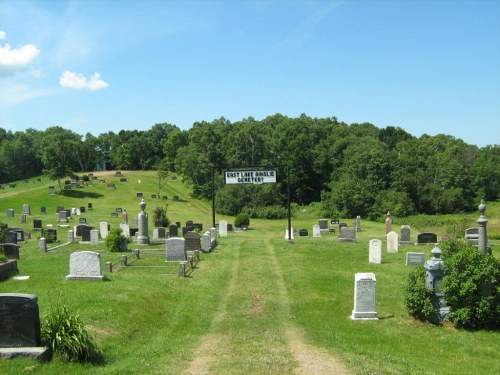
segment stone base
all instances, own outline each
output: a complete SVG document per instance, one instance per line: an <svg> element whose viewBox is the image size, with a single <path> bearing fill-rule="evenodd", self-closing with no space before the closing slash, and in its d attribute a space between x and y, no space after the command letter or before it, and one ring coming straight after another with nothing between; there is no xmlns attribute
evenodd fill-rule
<svg viewBox="0 0 500 375"><path fill-rule="evenodd" d="M357 312L353 310L351 316L350 315L351 320L379 320L376 312Z"/></svg>
<svg viewBox="0 0 500 375"><path fill-rule="evenodd" d="M51 351L46 347L16 347L12 348L0 348L0 359L8 359L21 357L25 357L34 358L42 361L46 361L50 359L51 355Z"/></svg>
<svg viewBox="0 0 500 375"><path fill-rule="evenodd" d="M97 281L102 281L106 279L106 277L105 275L97 276L85 276L71 275L67 275L66 278L66 280L78 280Z"/></svg>
<svg viewBox="0 0 500 375"><path fill-rule="evenodd" d="M409 241L399 241L399 244L404 245L411 245L411 242Z"/></svg>

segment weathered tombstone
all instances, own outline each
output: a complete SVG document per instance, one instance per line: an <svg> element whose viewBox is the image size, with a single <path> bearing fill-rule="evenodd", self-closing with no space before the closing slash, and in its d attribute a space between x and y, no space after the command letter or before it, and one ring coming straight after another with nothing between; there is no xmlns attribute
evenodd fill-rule
<svg viewBox="0 0 500 375"><path fill-rule="evenodd" d="M228 232L227 228L228 222L225 220L221 220L219 223L219 236L225 238L223 237L227 237L227 232Z"/></svg>
<svg viewBox="0 0 500 375"><path fill-rule="evenodd" d="M337 225L339 225L339 233L341 229L345 227L347 227L347 223L343 222L341 222Z"/></svg>
<svg viewBox="0 0 500 375"><path fill-rule="evenodd" d="M47 243L57 242L57 230L53 229L45 229L44 232L44 236L46 239Z"/></svg>
<svg viewBox="0 0 500 375"><path fill-rule="evenodd" d="M178 237L178 228L176 224L170 224L169 227L169 237L173 238L174 237Z"/></svg>
<svg viewBox="0 0 500 375"><path fill-rule="evenodd" d="M170 238L166 240L166 261L183 261L187 260L187 253L185 243L185 239L177 237L175 238Z"/></svg>
<svg viewBox="0 0 500 375"><path fill-rule="evenodd" d="M68 221L67 215L67 211L65 210L60 210L58 214L58 221L60 222L67 223Z"/></svg>
<svg viewBox="0 0 500 375"><path fill-rule="evenodd" d="M371 273L355 273L355 280L354 303L354 309L352 310L351 319L356 320L377 320L376 303L376 281L375 274Z"/></svg>
<svg viewBox="0 0 500 375"><path fill-rule="evenodd" d="M207 253L210 252L211 248L210 234L207 232L202 236L201 243L201 249L202 251Z"/></svg>
<svg viewBox="0 0 500 375"><path fill-rule="evenodd" d="M7 209L6 213L6 217L9 218L13 218L14 216L14 209Z"/></svg>
<svg viewBox="0 0 500 375"><path fill-rule="evenodd" d="M313 224L313 237L317 238L321 237L321 232L319 224L315 224L314 226Z"/></svg>
<svg viewBox="0 0 500 375"><path fill-rule="evenodd" d="M100 254L95 252L87 251L78 251L80 252L75 252L70 255L70 274L66 276L66 280L102 280L105 278L101 273L101 263Z"/></svg>
<svg viewBox="0 0 500 375"><path fill-rule="evenodd" d="M43 252L47 252L47 242L45 238L44 237L40 237L42 238L39 238L39 251Z"/></svg>
<svg viewBox="0 0 500 375"><path fill-rule="evenodd" d="M187 232L185 236L185 243L186 251L190 251L201 250L201 243L199 234L195 232Z"/></svg>
<svg viewBox="0 0 500 375"><path fill-rule="evenodd" d="M70 213L72 216L76 216L77 212L77 211L76 207L72 207L74 208L71 208Z"/></svg>
<svg viewBox="0 0 500 375"><path fill-rule="evenodd" d="M124 222L123 222L121 223L120 224L120 228L122 232L122 235L126 237L126 238L130 238L130 228L128 223Z"/></svg>
<svg viewBox="0 0 500 375"><path fill-rule="evenodd" d="M411 244L410 233L411 235L411 229L409 225L402 225L401 228L401 239L399 243L402 244Z"/></svg>
<svg viewBox="0 0 500 375"><path fill-rule="evenodd" d="M48 189L48 194L50 195L54 195L55 193L55 187L53 186L49 186Z"/></svg>
<svg viewBox="0 0 500 375"><path fill-rule="evenodd" d="M38 219L34 219L33 222L33 229L36 230L42 230L43 228L42 224L42 220Z"/></svg>
<svg viewBox="0 0 500 375"><path fill-rule="evenodd" d="M382 241L378 239L373 239L369 241L369 263L376 264L381 264L382 262Z"/></svg>
<svg viewBox="0 0 500 375"><path fill-rule="evenodd" d="M179 201L180 200L179 196L175 195L174 197L173 195L173 200L175 201Z"/></svg>
<svg viewBox="0 0 500 375"><path fill-rule="evenodd" d="M29 294L11 293L0 293L0 327L1 331L0 338L0 358L11 358L21 356L35 357L41 359L48 359L49 353L47 348L41 346L41 333L38 300L37 296Z"/></svg>
<svg viewBox="0 0 500 375"><path fill-rule="evenodd" d="M74 242L74 238L75 232L73 230L69 230L67 234L67 241L68 243L72 243Z"/></svg>
<svg viewBox="0 0 500 375"><path fill-rule="evenodd" d="M93 227L89 226L81 226L80 233L81 233L82 241L85 242L90 242L91 240L91 232L93 229Z"/></svg>
<svg viewBox="0 0 500 375"><path fill-rule="evenodd" d="M90 231L90 241L91 245L98 245L99 243L99 231L95 229L94 229Z"/></svg>
<svg viewBox="0 0 500 375"><path fill-rule="evenodd" d="M417 237L417 243L418 245L435 244L437 243L437 236L435 233L427 232L425 233L420 233Z"/></svg>
<svg viewBox="0 0 500 375"><path fill-rule="evenodd" d="M12 231L15 232L16 236L16 238L17 242L21 242L25 240L24 231L24 229L22 228L12 228Z"/></svg>
<svg viewBox="0 0 500 375"><path fill-rule="evenodd" d="M339 238L340 241L345 242L356 242L356 232L355 228L342 227L340 231Z"/></svg>
<svg viewBox="0 0 500 375"><path fill-rule="evenodd" d="M16 232L11 229L9 229L4 232L4 242L6 243L10 243L17 244L17 236Z"/></svg>
<svg viewBox="0 0 500 375"><path fill-rule="evenodd" d="M328 230L328 220L326 219L320 219L319 218L318 223L320 230Z"/></svg>
<svg viewBox="0 0 500 375"><path fill-rule="evenodd" d="M440 288L440 284L444 276L444 262L441 258L442 251L437 243L434 248L431 250L432 258L425 262L424 267L426 271L426 276L425 283L427 288L434 290L434 295L431 299L432 304L439 309L439 320L444 320L448 318L450 310L444 297L444 294Z"/></svg>
<svg viewBox="0 0 500 375"><path fill-rule="evenodd" d="M357 232L363 231L362 230L361 223L361 219L359 215L356 218L355 227Z"/></svg>
<svg viewBox="0 0 500 375"><path fill-rule="evenodd" d="M387 236L388 233L392 231L392 218L390 213L388 210L387 215L387 217L385 221L385 235Z"/></svg>
<svg viewBox="0 0 500 375"><path fill-rule="evenodd" d="M162 227L157 227L153 229L153 239L165 239L166 237L166 228Z"/></svg>
<svg viewBox="0 0 500 375"><path fill-rule="evenodd" d="M217 241L216 239L217 235L217 231L216 227L212 227L210 230L211 240L212 244L212 248L214 247Z"/></svg>
<svg viewBox="0 0 500 375"><path fill-rule="evenodd" d="M17 244L13 243L4 243L0 244L0 254L3 254L6 258L11 259L19 259L19 247Z"/></svg>
<svg viewBox="0 0 500 375"><path fill-rule="evenodd" d="M398 248L398 235L396 232L392 231L391 231L386 234L387 241L387 252L390 253L397 253L399 249Z"/></svg>
<svg viewBox="0 0 500 375"><path fill-rule="evenodd" d="M46 214L46 206L41 206L41 214L44 215Z"/></svg>
<svg viewBox="0 0 500 375"><path fill-rule="evenodd" d="M138 215L138 233L136 239L138 245L145 245L149 244L148 227L148 214L144 211L146 206L146 203L143 198L140 203L141 212Z"/></svg>
<svg viewBox="0 0 500 375"><path fill-rule="evenodd" d="M425 262L425 254L420 252L407 252L406 255L406 266L424 266Z"/></svg>
<svg viewBox="0 0 500 375"><path fill-rule="evenodd" d="M87 222L85 217L80 217L79 219L79 223L82 224L86 224Z"/></svg>
<svg viewBox="0 0 500 375"><path fill-rule="evenodd" d="M27 215L31 215L31 211L30 206L29 204L23 204L22 213Z"/></svg>
<svg viewBox="0 0 500 375"><path fill-rule="evenodd" d="M106 222L100 222L100 227L99 225L100 230L99 230L101 238L104 239L108 236L108 223Z"/></svg>
<svg viewBox="0 0 500 375"><path fill-rule="evenodd" d="M465 241L470 244L474 246L477 246L479 241L479 227L475 227L473 228L467 228L465 231Z"/></svg>

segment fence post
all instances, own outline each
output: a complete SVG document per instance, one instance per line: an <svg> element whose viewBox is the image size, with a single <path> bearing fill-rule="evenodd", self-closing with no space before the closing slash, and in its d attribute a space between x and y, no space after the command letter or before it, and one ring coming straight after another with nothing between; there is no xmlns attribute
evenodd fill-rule
<svg viewBox="0 0 500 375"><path fill-rule="evenodd" d="M120 261L122 266L126 266L128 265L127 262L127 256L125 255L123 255L122 254L121 259Z"/></svg>
<svg viewBox="0 0 500 375"><path fill-rule="evenodd" d="M110 262L106 262L106 267L107 271L111 273L113 272L112 269L112 263Z"/></svg>

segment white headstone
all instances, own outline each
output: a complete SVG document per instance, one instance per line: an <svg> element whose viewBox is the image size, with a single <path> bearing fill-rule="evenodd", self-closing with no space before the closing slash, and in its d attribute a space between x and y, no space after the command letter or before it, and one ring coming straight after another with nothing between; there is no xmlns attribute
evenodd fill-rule
<svg viewBox="0 0 500 375"><path fill-rule="evenodd" d="M354 304L354 308L352 311L351 319L356 320L374 320L378 319L376 309L376 281L375 274L371 273L356 273L355 276Z"/></svg>
<svg viewBox="0 0 500 375"><path fill-rule="evenodd" d="M319 224L314 224L313 227L313 237L321 237L321 232Z"/></svg>
<svg viewBox="0 0 500 375"><path fill-rule="evenodd" d="M67 234L67 241L70 243L74 242L74 232L73 230L69 230Z"/></svg>
<svg viewBox="0 0 500 375"><path fill-rule="evenodd" d="M382 260L382 241L378 239L373 239L369 241L369 263L377 264L381 264Z"/></svg>
<svg viewBox="0 0 500 375"><path fill-rule="evenodd" d="M75 252L70 255L70 274L66 276L66 280L103 280L104 276L101 273L101 269L100 254L95 252L87 251L78 251L80 252Z"/></svg>
<svg viewBox="0 0 500 375"><path fill-rule="evenodd" d="M187 253L185 245L185 239L183 238L173 237L175 238L170 238L166 240L166 261L182 261L187 260Z"/></svg>
<svg viewBox="0 0 500 375"><path fill-rule="evenodd" d="M126 237L126 238L130 238L130 228L128 223L123 222L120 224L120 228L122 232L122 235Z"/></svg>
<svg viewBox="0 0 500 375"><path fill-rule="evenodd" d="M92 229L90 232L90 244L93 245L98 245L99 243L99 231L95 229Z"/></svg>
<svg viewBox="0 0 500 375"><path fill-rule="evenodd" d="M106 222L100 222L100 235L102 239L105 239L107 237L108 233L108 223Z"/></svg>
<svg viewBox="0 0 500 375"><path fill-rule="evenodd" d="M211 232L206 232L203 236L201 240L201 248L203 252L210 252L211 248L210 234L209 233Z"/></svg>
<svg viewBox="0 0 500 375"><path fill-rule="evenodd" d="M387 252L390 253L397 253L398 251L398 244L399 246L398 239L398 235L396 232L392 231L391 230L388 234L387 232Z"/></svg>
<svg viewBox="0 0 500 375"><path fill-rule="evenodd" d="M223 220L222 219L219 223L219 236L222 237L227 237L227 221Z"/></svg>

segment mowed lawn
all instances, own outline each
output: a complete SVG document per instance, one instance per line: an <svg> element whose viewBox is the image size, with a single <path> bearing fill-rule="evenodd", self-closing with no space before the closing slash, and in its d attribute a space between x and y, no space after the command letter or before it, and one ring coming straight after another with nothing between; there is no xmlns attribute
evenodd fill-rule
<svg viewBox="0 0 500 375"><path fill-rule="evenodd" d="M0 283L0 293L27 293L37 295L42 318L54 306L65 304L85 321L104 353L105 363L99 366L64 362L58 359L43 364L27 359L0 361L0 374L34 373L39 374L256 374L333 373L370 374L500 374L500 334L496 332L470 332L456 329L450 324L438 326L417 322L407 315L403 301L403 285L411 268L405 266L405 252L423 251L429 259L432 246L401 246L397 255L384 252L381 265L368 264L368 241L373 238L384 239L384 224L364 221L356 243L340 243L336 234L325 234L320 238L312 238L312 227L319 217L306 209L298 212L292 223L294 227L308 229L309 237L296 237L292 245L285 240L286 221L252 220L248 231L232 233L226 238L220 238L214 253L202 254L201 261L189 278L166 276L164 257L160 255L146 255L130 262L133 266L110 273L104 269L104 262L118 262L121 254L106 252L103 244L96 246L72 244L44 254L38 250L38 233L31 230L34 217L57 227L56 206L78 207L93 203L94 210L84 213L88 223L98 228L99 222L106 221L116 228L121 220L110 216L118 208L127 208L130 222L139 212L138 191L144 194L148 213L156 205L168 205L168 216L172 222L192 220L209 228L212 223L211 203L191 199L188 188L179 180L170 180L159 194L168 196L168 200L151 199L151 194L158 194L158 181L154 172L123 172L128 182L121 182L110 173L98 176L116 184L117 189L109 189L106 184L94 184L66 195L48 196L47 187L52 181L33 181L0 192L0 221L19 227L23 203L30 203L32 214L24 228L32 233L32 239L21 245L20 274L31 276L27 281L6 280ZM349 317L353 308L354 276L356 272L373 272L376 276L378 321L352 321ZM100 282L66 281L71 251L100 250L103 271L110 281ZM491 225L490 234L498 233L498 203L489 204L486 213ZM57 237L65 243L67 228L59 228ZM15 219L7 219L4 214L8 208L15 208ZM40 215L41 205L47 206L47 215ZM217 220L226 219L232 223L234 218L217 215ZM471 227L475 224L478 215L471 215ZM418 232L412 228L412 241ZM174 194L180 197L179 201L172 201ZM131 242L129 249L140 248ZM433 228L440 235L443 228ZM153 227L150 215L150 236ZM150 264L157 267L137 267Z"/></svg>

